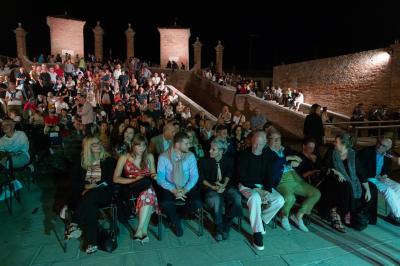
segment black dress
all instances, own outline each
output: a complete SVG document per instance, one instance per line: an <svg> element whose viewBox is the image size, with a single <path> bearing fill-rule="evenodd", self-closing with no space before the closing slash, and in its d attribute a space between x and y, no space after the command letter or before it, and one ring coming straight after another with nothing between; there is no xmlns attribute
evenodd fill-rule
<svg viewBox="0 0 400 266"><path fill-rule="evenodd" d="M343 217L350 212L352 219L352 224L356 217L362 214L368 219L370 224L376 224L377 218L377 190L375 186L370 185L371 200L367 202L365 200L365 190L362 185L362 195L359 199L354 198L351 184L348 182L339 182L337 177L331 171L319 188L321 192L321 198L318 211L321 217L325 217L329 214L329 210L336 207L339 214ZM355 168L357 176L359 179L360 183L364 183L368 182L367 178L364 174L364 170L361 165L357 155L356 156ZM327 151L327 153L324 159L324 165L329 168L334 168L332 159L333 149ZM347 161L347 159L342 161L349 176L349 171Z"/></svg>

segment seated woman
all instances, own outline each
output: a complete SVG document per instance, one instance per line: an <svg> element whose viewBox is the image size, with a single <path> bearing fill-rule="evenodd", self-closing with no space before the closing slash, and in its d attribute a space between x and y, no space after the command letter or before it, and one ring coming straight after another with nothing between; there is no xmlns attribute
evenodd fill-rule
<svg viewBox="0 0 400 266"><path fill-rule="evenodd" d="M199 176L202 180L203 194L204 195L206 204L213 210L214 218L217 229L217 233L215 238L217 241L226 240L234 217L241 217L242 215L241 196L236 188L232 186L231 180L234 173L234 168L233 159L224 154L228 147L227 141L217 138L211 142L210 157L201 159L198 164ZM225 214L223 214L223 208L225 208Z"/></svg>
<svg viewBox="0 0 400 266"><path fill-rule="evenodd" d="M232 141L234 149L235 154L240 153L238 152L244 151L247 147L246 139L244 136L244 134L243 129L241 125L237 125L233 128L232 133Z"/></svg>
<svg viewBox="0 0 400 266"><path fill-rule="evenodd" d="M88 245L86 251L89 254L97 251L97 218L99 209L110 204L113 192L111 179L115 164L113 158L106 153L100 141L97 137L86 137L83 141L83 147L81 161L82 170L81 171L81 178L74 184L76 195L76 208L67 232L67 238L79 238L82 232L81 228L85 227L87 240Z"/></svg>
<svg viewBox="0 0 400 266"><path fill-rule="evenodd" d="M133 127L129 126L127 128L126 126L122 134L122 139L121 137L119 141L114 147L114 153L116 154L116 158L119 158L119 156L124 155L131 149L131 147L135 132Z"/></svg>
<svg viewBox="0 0 400 266"><path fill-rule="evenodd" d="M320 198L321 195L318 189L308 184L301 178L299 176L293 168L298 166L301 160L298 156L291 155L290 152L281 145L281 134L275 128L271 128L268 133L268 147L266 152L269 164L269 174L274 182L278 183L277 190L285 198L285 203L281 210L282 220L282 227L287 231L291 231L291 226L289 222L289 214L296 201L296 196L304 197L304 201L302 202L297 214L290 217L301 231L308 232L308 228L304 225L303 218L304 214L310 214L311 211Z"/></svg>
<svg viewBox="0 0 400 266"><path fill-rule="evenodd" d="M135 210L139 217L139 222L138 227L133 239L144 243L149 241L148 232L147 233L151 215L154 211L159 212L157 197L152 186L152 181L156 176L155 164L153 155L147 152L147 140L142 134L136 134L133 139L132 146L128 153L120 156L115 170L113 179L114 183L125 185L121 192L123 198L127 200L132 197L136 198ZM124 177L122 176L122 172L124 172Z"/></svg>
<svg viewBox="0 0 400 266"><path fill-rule="evenodd" d="M319 213L323 217L329 215L333 228L340 232L345 233L346 231L342 223L342 218L344 218L345 224L351 226L360 231L366 228L368 222L376 222L370 219L377 215L372 213L373 202L376 202L377 192L375 186L369 186L367 178L363 175L363 171L357 154L352 148L352 142L350 134L343 134L335 137L334 149L328 150L324 159L324 165L329 168L328 175L321 190L322 196ZM366 219L369 221L361 221Z"/></svg>
<svg viewBox="0 0 400 266"><path fill-rule="evenodd" d="M316 187L320 185L323 180L322 179L320 167L320 159L315 153L316 141L312 138L307 138L303 140L302 153L299 155L302 161L299 166L295 168L296 172L306 181L310 184Z"/></svg>

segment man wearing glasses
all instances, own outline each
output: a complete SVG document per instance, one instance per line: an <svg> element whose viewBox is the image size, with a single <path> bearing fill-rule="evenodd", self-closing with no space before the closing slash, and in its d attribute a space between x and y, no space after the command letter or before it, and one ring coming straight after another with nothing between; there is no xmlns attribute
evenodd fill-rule
<svg viewBox="0 0 400 266"><path fill-rule="evenodd" d="M391 211L386 220L400 227L400 184L389 178L391 171L391 159L396 159L397 163L399 163L399 158L394 158L394 156L388 153L392 146L392 140L388 138L384 138L375 146L364 148L360 153L360 159L365 168L365 173L369 181L377 187L378 191L382 193Z"/></svg>

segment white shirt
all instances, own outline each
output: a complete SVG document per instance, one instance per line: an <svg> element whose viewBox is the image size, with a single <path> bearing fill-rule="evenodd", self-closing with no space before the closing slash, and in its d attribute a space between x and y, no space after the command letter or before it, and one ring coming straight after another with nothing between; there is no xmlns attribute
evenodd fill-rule
<svg viewBox="0 0 400 266"><path fill-rule="evenodd" d="M58 114L61 113L62 108L63 109L67 109L68 111L69 107L68 104L64 102L60 102L58 100L55 104L56 113Z"/></svg>
<svg viewBox="0 0 400 266"><path fill-rule="evenodd" d="M159 84L161 80L160 77L153 77L152 80L155 85L158 85Z"/></svg>
<svg viewBox="0 0 400 266"><path fill-rule="evenodd" d="M4 136L0 138L0 151L14 153L12 154L24 153L29 159L29 141L26 135L23 131L15 131L12 137L10 138L5 135Z"/></svg>
<svg viewBox="0 0 400 266"><path fill-rule="evenodd" d="M121 69L115 69L113 73L114 79L117 80L118 80L119 77L122 73Z"/></svg>
<svg viewBox="0 0 400 266"><path fill-rule="evenodd" d="M18 90L15 93L15 97L13 100L12 95L13 94L8 91L6 93L6 99L9 99L8 103L6 104L14 106L18 106L22 105L21 97L23 97L22 92Z"/></svg>

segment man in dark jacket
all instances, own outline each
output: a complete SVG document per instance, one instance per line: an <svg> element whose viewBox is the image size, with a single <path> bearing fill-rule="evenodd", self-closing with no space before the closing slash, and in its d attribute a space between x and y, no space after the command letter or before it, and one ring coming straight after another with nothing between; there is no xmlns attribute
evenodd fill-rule
<svg viewBox="0 0 400 266"><path fill-rule="evenodd" d="M263 151L266 144L266 133L261 131L254 134L252 140L252 148L243 152L242 153L239 158L239 167L238 171L239 179L239 190L243 196L247 199L247 205L249 209L249 216L250 222L253 232L253 246L258 250L263 250L264 248L262 234L266 234L262 223L268 224L284 204L284 199L277 190L270 186L268 179L266 166L268 162Z"/></svg>
<svg viewBox="0 0 400 266"><path fill-rule="evenodd" d="M321 106L317 104L313 104L310 109L310 113L305 119L303 132L304 138L314 138L316 141L316 150L315 150L318 156L319 154L319 149L318 149L323 143L324 134L324 130L321 115Z"/></svg>
<svg viewBox="0 0 400 266"><path fill-rule="evenodd" d="M377 187L378 191L382 193L391 211L387 218L388 221L396 225L400 225L400 184L389 178L391 171L391 161L392 156L386 153L392 148L392 140L388 138L384 138L375 146L368 147L360 151L360 159L365 168L365 173L369 181Z"/></svg>

